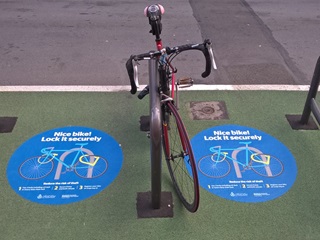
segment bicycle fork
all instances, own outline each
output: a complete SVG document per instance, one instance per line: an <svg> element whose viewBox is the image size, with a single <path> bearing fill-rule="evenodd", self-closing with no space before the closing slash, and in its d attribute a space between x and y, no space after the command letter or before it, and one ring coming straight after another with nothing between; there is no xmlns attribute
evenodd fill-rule
<svg viewBox="0 0 320 240"><path fill-rule="evenodd" d="M167 116L163 116L165 120L163 123L162 128L164 141L162 142L165 144L164 147L166 153L167 161L174 161L174 159L180 157L184 158L187 154L186 153L187 149L186 144L183 137L184 136L181 132L179 128L178 129L179 138L178 138L181 142L182 149L180 153L177 153L177 155L173 155L170 148L170 144L174 144L170 142L169 136L170 126L169 121L169 117ZM169 108L168 105L167 108ZM166 115L165 113L164 115Z"/></svg>

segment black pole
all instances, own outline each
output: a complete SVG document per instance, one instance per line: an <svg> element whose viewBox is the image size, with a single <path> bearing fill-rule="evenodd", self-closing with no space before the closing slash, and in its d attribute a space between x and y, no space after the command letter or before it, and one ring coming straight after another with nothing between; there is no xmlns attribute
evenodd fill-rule
<svg viewBox="0 0 320 240"><path fill-rule="evenodd" d="M320 56L317 61L313 76L312 80L308 94L305 104L303 112L300 120L300 124L304 124L303 125L307 124L311 113L311 102L316 96L318 90L320 79Z"/></svg>

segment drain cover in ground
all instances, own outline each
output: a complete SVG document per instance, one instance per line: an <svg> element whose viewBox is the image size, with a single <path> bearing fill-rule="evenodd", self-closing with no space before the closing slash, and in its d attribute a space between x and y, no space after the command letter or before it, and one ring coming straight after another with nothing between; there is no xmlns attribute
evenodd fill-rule
<svg viewBox="0 0 320 240"><path fill-rule="evenodd" d="M210 102L190 102L189 104L190 118L194 120L215 120L228 119L228 114L226 109L226 105L224 101L212 101Z"/></svg>
<svg viewBox="0 0 320 240"><path fill-rule="evenodd" d="M13 129L16 123L17 119L17 117L0 117L0 133L8 133L12 132Z"/></svg>

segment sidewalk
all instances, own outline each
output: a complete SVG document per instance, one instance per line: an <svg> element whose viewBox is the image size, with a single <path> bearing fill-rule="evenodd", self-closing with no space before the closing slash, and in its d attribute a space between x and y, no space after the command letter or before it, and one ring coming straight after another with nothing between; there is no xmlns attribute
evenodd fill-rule
<svg viewBox="0 0 320 240"><path fill-rule="evenodd" d="M2 155L0 163L0 185L2 200L0 226L0 234L2 240L29 239L35 240L40 239L157 239L237 239L241 240L256 239L320 239L320 209L318 201L320 189L318 179L320 164L318 159L319 131L300 131L292 130L285 116L287 114L301 114L307 93L303 91L193 91L180 93L180 112L191 139L198 133L206 129L225 124L232 124L246 126L260 130L272 136L284 144L291 152L295 159L298 170L298 175L292 188L282 196L274 200L258 203L244 203L232 201L216 196L201 188L200 208L194 215L187 212L179 201L173 189L165 163L163 163L163 190L172 192L174 205L173 210L174 214L173 218L155 218L141 219L137 217L136 202L137 193L150 191L150 174L149 141L145 134L139 130L139 116L148 114L148 99L141 101L127 92L100 93L80 92L13 93L7 92L0 93L0 117L18 117L12 133L2 133L0 139ZM20 145L37 134L53 129L69 126L82 126L100 130L113 137L121 146L123 157L121 170L112 183L99 193L87 199L70 204L54 205L44 205L26 200L13 191L7 179L7 165L12 155ZM193 101L225 101L229 119L221 120L192 120L189 115L188 104Z"/></svg>

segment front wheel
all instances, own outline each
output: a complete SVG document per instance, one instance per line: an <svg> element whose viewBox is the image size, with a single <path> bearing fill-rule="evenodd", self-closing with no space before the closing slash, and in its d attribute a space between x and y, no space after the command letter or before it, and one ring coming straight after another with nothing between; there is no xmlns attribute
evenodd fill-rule
<svg viewBox="0 0 320 240"><path fill-rule="evenodd" d="M75 166L75 172L79 177L86 178L96 178L101 176L107 171L108 165L107 160L99 156L93 155L84 155L79 158L79 160Z"/></svg>
<svg viewBox="0 0 320 240"><path fill-rule="evenodd" d="M253 171L262 176L267 177L276 177L282 174L284 167L281 161L275 157L267 154L256 154L251 160L250 165Z"/></svg>
<svg viewBox="0 0 320 240"><path fill-rule="evenodd" d="M163 135L163 143L166 160L169 171L171 177L178 196L186 208L191 212L197 211L199 204L199 186L198 179L194 157L192 149L186 130L175 106L170 102L166 102L165 106L163 106L165 117L164 116Z"/></svg>

